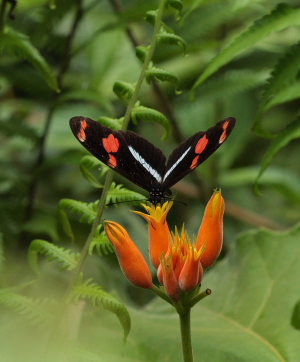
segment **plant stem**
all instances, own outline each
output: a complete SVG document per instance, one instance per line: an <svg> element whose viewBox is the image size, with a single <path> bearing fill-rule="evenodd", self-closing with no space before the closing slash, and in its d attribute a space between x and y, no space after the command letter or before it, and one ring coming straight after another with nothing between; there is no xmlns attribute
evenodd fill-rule
<svg viewBox="0 0 300 362"><path fill-rule="evenodd" d="M193 362L193 354L191 336L190 315L191 308L186 308L183 312L179 313L180 323L181 336L182 348L183 358L184 362Z"/></svg>
<svg viewBox="0 0 300 362"><path fill-rule="evenodd" d="M135 91L130 100L125 114L122 129L125 130L127 129L131 114L132 109L137 101L140 89L144 80L146 73L150 63L153 56L157 41L157 35L160 29L162 16L165 6L166 0L160 0L158 9L155 21L153 34L150 46L148 51L138 80L135 89Z"/></svg>
<svg viewBox="0 0 300 362"><path fill-rule="evenodd" d="M146 71L151 61L155 48L156 44L156 40L157 34L160 28L163 12L165 5L166 0L161 0L159 4L158 12L156 17L153 34L151 41L149 50L145 60L133 94L127 107L122 126L122 130L126 130L129 122L132 110L138 98L139 93L143 82L145 78ZM113 175L113 171L109 170L106 176L104 187L101 194L101 198L99 202L97 213L90 232L88 237L81 252L79 264L77 268L74 273L73 277L69 285L66 296L67 296L76 283L84 267L85 262L87 258L89 246L94 236L95 231L101 220L102 216L106 203L106 197L110 187L112 180Z"/></svg>

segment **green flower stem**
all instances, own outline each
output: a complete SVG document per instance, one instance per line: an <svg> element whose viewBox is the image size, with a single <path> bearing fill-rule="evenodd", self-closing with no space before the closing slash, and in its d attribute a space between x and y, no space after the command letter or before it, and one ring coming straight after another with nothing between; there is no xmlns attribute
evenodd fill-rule
<svg viewBox="0 0 300 362"><path fill-rule="evenodd" d="M194 362L193 355L191 336L190 315L191 308L185 308L185 310L180 313L179 314L180 322L181 336L182 348L183 358L184 362Z"/></svg>
<svg viewBox="0 0 300 362"><path fill-rule="evenodd" d="M160 288L153 284L152 287L152 291L161 298L165 300L167 302L172 305L174 305L173 301L169 298L167 294Z"/></svg>
<svg viewBox="0 0 300 362"><path fill-rule="evenodd" d="M211 289L206 289L206 290L199 294L191 300L189 304L190 306L191 307L192 307L201 300L208 296L212 293Z"/></svg>

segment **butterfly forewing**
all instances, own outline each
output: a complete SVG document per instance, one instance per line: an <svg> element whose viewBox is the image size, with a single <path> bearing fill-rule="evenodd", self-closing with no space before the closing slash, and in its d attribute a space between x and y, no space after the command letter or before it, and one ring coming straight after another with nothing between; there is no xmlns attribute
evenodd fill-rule
<svg viewBox="0 0 300 362"><path fill-rule="evenodd" d="M218 149L227 138L231 132L235 124L235 118L228 118L219 122L214 126L203 132L202 131L197 133L182 143L173 151L168 160L166 170L163 179L163 188L167 189L176 183L186 175L197 167L209 157L212 153Z"/></svg>
<svg viewBox="0 0 300 362"><path fill-rule="evenodd" d="M75 136L84 147L97 158L116 171L134 183L148 191L160 186L165 169L165 165L166 161L165 157L161 151L143 138L130 131L114 131L106 127L101 125L97 122L85 117L73 117L70 121L70 126Z"/></svg>

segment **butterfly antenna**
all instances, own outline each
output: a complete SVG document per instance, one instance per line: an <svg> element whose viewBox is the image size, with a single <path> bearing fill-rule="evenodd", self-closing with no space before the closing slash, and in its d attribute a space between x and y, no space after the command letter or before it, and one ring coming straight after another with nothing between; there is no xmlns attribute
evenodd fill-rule
<svg viewBox="0 0 300 362"><path fill-rule="evenodd" d="M111 206L121 204L130 203L141 202L145 201L149 201L149 199L147 198L143 199L129 200L128 200L110 203L106 204L106 206Z"/></svg>

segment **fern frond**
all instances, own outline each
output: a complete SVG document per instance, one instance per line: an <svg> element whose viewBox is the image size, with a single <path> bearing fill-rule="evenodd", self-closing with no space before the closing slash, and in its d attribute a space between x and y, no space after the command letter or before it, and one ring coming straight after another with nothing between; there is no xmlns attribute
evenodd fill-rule
<svg viewBox="0 0 300 362"><path fill-rule="evenodd" d="M30 322L34 324L48 324L52 319L52 315L46 311L48 309L43 305L47 304L39 300L35 300L30 298L13 292L9 290L3 289L5 290L0 290L0 303L13 311L26 318Z"/></svg>
<svg viewBox="0 0 300 362"><path fill-rule="evenodd" d="M63 268L68 270L72 270L77 267L80 255L80 254L67 249L63 248L41 239L37 239L32 241L29 247L28 254L28 259L29 263L33 270L37 273L39 272L38 261L38 255L40 254L45 255L48 259L52 261L56 261L61 264Z"/></svg>
<svg viewBox="0 0 300 362"><path fill-rule="evenodd" d="M98 188L103 188L103 184L100 183L98 179L98 175L95 176L93 172L91 172L95 170L97 171L101 170L99 174L103 177L107 171L109 167L104 167L104 164L102 163L96 158L92 156L89 155L85 155L80 161L80 169L83 175L88 182L90 182L93 187Z"/></svg>
<svg viewBox="0 0 300 362"><path fill-rule="evenodd" d="M71 300L78 301L82 299L89 300L94 307L102 306L103 308L112 312L116 315L120 322L123 328L125 340L130 330L131 324L130 317L128 311L124 305L118 300L115 297L101 289L101 287L96 284L91 282L91 279L76 285L71 295Z"/></svg>
<svg viewBox="0 0 300 362"><path fill-rule="evenodd" d="M261 162L261 166L259 172L255 181L255 186L258 190L258 182L260 178L266 169L270 164L272 160L279 151L293 140L299 138L300 138L300 117L299 117L293 122L271 142L271 144L267 151L263 157Z"/></svg>
<svg viewBox="0 0 300 362"><path fill-rule="evenodd" d="M110 254L114 252L112 245L108 239L106 235L105 231L101 231L101 229L102 225L100 225L98 230L96 231L92 240L90 243L89 248L89 255L93 255L94 248L99 256L106 255Z"/></svg>
<svg viewBox="0 0 300 362"><path fill-rule="evenodd" d="M243 69L237 70L228 71L220 76L209 80L198 89L201 95L201 99L204 101L215 99L226 98L254 89L262 85L266 80L268 75L268 71L255 71L248 69Z"/></svg>
<svg viewBox="0 0 300 362"><path fill-rule="evenodd" d="M0 54L14 56L19 59L24 59L28 61L41 72L42 76L51 88L58 91L58 86L56 78L54 74L46 61L35 47L31 43L28 37L24 34L10 28L6 27L0 35Z"/></svg>
<svg viewBox="0 0 300 362"><path fill-rule="evenodd" d="M270 101L265 104L264 109L265 111L273 107L281 104L287 102L300 98L300 85L298 81L296 81L286 86L282 89L277 92L276 93L270 100Z"/></svg>
<svg viewBox="0 0 300 362"><path fill-rule="evenodd" d="M223 66L231 61L233 58L254 45L258 42L266 38L269 34L300 23L300 8L293 8L286 4L279 4L272 12L255 21L249 29L242 33L239 37L234 40L217 55L208 65L192 87L192 89L196 89L199 86L209 77L217 71Z"/></svg>
<svg viewBox="0 0 300 362"><path fill-rule="evenodd" d="M165 130L165 132L162 138L166 139L169 133L170 127L169 121L164 114L154 109L147 107L139 105L136 105L132 110L131 116L132 118L133 123L137 124L137 121L140 120L144 122L155 122L161 124Z"/></svg>
<svg viewBox="0 0 300 362"><path fill-rule="evenodd" d="M272 72L270 77L267 82L261 101L260 109L264 109L265 104L269 101L271 97L275 95L280 91L288 84L296 79L297 74L299 73L300 63L300 43L297 43L288 49L284 54L278 61L275 66Z"/></svg>
<svg viewBox="0 0 300 362"><path fill-rule="evenodd" d="M117 185L114 181L111 185L106 198L106 204L110 204L126 202L130 202L137 201L135 202L145 201L145 196L141 194L127 189L122 186L124 185L119 184Z"/></svg>
<svg viewBox="0 0 300 362"><path fill-rule="evenodd" d="M79 217L79 221L85 223L92 224L96 215L96 213L98 205L98 200L92 203L88 203L75 200L71 199L62 199L59 203L59 209L63 209L69 211L70 213L75 215Z"/></svg>

